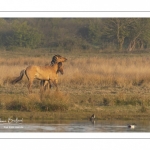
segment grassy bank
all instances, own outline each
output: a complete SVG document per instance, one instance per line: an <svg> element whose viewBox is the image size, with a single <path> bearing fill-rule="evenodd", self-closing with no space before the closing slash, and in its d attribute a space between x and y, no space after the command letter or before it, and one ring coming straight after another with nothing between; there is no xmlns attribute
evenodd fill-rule
<svg viewBox="0 0 150 150"><path fill-rule="evenodd" d="M150 102L149 95L145 96L137 95L133 94L127 95L122 93L118 94L112 94L104 95L106 94L87 95L81 94L83 95L66 94L59 92L57 93L53 91L49 94L40 95L36 93L28 95L24 94L1 94L0 107L0 117L3 118L10 118L8 117L15 118L15 117L34 120L35 119L48 119L53 120L78 119L89 119L92 113L95 113L97 119L148 119L150 114L149 107L150 109Z"/></svg>
<svg viewBox="0 0 150 150"><path fill-rule="evenodd" d="M39 81L35 81L33 87L33 94L28 94L26 77L20 82L15 85L11 85L10 82L13 78L19 76L21 70L26 68L29 65L44 65L50 62L54 53L36 53L29 54L30 52L25 54L21 53L1 52L0 63L0 68L1 72L0 77L0 118L9 118L7 117L15 118L15 117L27 119L49 119L53 120L72 119L88 119L94 112L97 119L148 119L150 115L150 71L149 67L150 61L150 54L113 54L91 53L80 53L74 54L70 53L60 53L60 55L64 56L69 60L63 64L64 68L64 75L59 75L59 93L55 92L54 86L51 90L44 93L40 93Z"/></svg>

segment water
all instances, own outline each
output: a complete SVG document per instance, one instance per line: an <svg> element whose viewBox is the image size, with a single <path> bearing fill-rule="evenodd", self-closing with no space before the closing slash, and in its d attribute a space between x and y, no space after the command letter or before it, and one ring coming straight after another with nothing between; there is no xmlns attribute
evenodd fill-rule
<svg viewBox="0 0 150 150"><path fill-rule="evenodd" d="M93 122L86 120L82 121L84 120L76 121L78 120L70 121L43 121L33 122L25 121L25 119L23 123L0 123L0 132L78 132L82 133L87 132L89 133L94 132L94 133L99 132L97 133L104 132L150 132L150 121L134 121L130 120L126 121L122 120L97 120L94 122ZM128 128L128 124L131 124L134 123L136 124L136 127L133 129Z"/></svg>

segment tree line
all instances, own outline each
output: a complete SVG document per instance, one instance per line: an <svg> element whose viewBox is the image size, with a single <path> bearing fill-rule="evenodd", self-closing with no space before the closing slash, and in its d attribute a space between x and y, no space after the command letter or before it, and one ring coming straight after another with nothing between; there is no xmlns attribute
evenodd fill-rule
<svg viewBox="0 0 150 150"><path fill-rule="evenodd" d="M4 48L15 47L22 47L34 49L37 48L46 48L59 49L70 50L81 49L85 50L90 49L109 50L123 51L146 50L150 48L150 18L0 18L0 47L6 47Z"/></svg>

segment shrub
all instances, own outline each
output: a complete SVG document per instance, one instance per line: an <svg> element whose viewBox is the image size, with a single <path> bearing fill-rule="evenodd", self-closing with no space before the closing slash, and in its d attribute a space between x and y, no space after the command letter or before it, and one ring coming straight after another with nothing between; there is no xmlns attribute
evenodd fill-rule
<svg viewBox="0 0 150 150"><path fill-rule="evenodd" d="M104 106L108 106L110 102L107 98L103 98L103 104Z"/></svg>
<svg viewBox="0 0 150 150"><path fill-rule="evenodd" d="M41 111L56 111L60 110L58 111L63 111L67 110L69 106L68 99L68 95L65 95L59 92L60 93L55 92L57 93L46 94L43 96L41 102L38 103L38 106Z"/></svg>
<svg viewBox="0 0 150 150"><path fill-rule="evenodd" d="M33 97L31 95L28 100L24 99L20 100L19 99L17 100L13 100L6 102L6 109L9 110L26 111L63 111L68 110L69 106L68 100L68 96L66 95L64 95L60 93L52 93L48 94L44 94L42 95L40 101L37 96ZM0 104L0 109L1 107L1 102Z"/></svg>
<svg viewBox="0 0 150 150"><path fill-rule="evenodd" d="M147 112L147 108L143 105L142 105L140 110L142 113Z"/></svg>
<svg viewBox="0 0 150 150"><path fill-rule="evenodd" d="M14 110L23 111L27 111L28 109L27 105L22 101L16 100L15 100L8 102L6 105L6 109L9 110Z"/></svg>

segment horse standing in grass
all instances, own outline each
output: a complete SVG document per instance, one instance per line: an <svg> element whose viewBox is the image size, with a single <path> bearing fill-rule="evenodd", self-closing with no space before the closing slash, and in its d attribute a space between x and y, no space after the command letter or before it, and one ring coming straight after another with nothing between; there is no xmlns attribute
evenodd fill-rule
<svg viewBox="0 0 150 150"><path fill-rule="evenodd" d="M27 88L28 86L29 93L33 92L32 91L32 89L31 89L34 79L36 79L50 82L51 80L56 87L56 90L58 90L57 83L58 79L57 79L58 77L57 72L59 67L59 63L61 62L65 62L67 60L66 58L59 55L54 55L56 56L53 56L51 63L51 65L43 66L37 66L33 65L29 66L24 70L23 69L20 73L20 76L14 79L11 83L14 84L21 80L22 80L22 79L24 75L25 74L29 82Z"/></svg>
<svg viewBox="0 0 150 150"><path fill-rule="evenodd" d="M45 80L47 81L43 80L42 79L40 83L42 91L44 86L44 92L46 89L50 89L52 86L53 81L49 80L50 81ZM63 76L64 73L62 63L63 62L59 62L58 65L58 67L57 74L60 72ZM58 83L58 80L57 80L54 82ZM57 75L57 76L58 76L59 75ZM51 82L52 82L52 83L51 84Z"/></svg>

